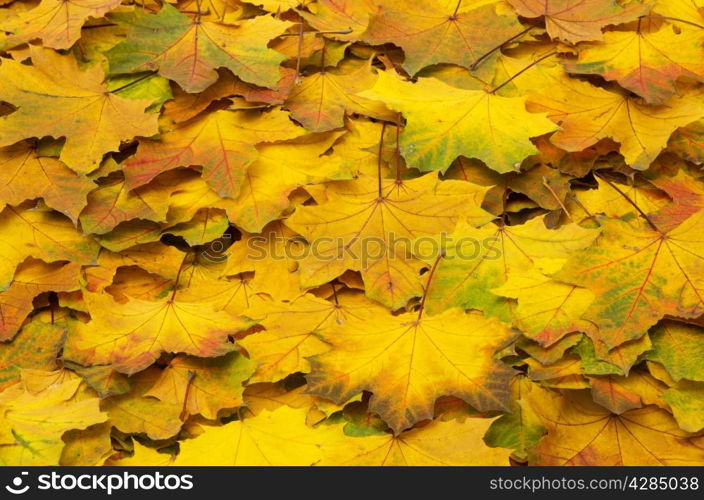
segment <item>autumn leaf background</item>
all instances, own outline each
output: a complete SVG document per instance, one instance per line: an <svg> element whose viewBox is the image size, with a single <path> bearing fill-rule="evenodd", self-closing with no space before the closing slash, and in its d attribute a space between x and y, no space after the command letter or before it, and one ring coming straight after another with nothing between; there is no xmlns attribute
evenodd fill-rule
<svg viewBox="0 0 704 500"><path fill-rule="evenodd" d="M139 0L0 0L0 465L704 465L704 1L698 0Z"/></svg>

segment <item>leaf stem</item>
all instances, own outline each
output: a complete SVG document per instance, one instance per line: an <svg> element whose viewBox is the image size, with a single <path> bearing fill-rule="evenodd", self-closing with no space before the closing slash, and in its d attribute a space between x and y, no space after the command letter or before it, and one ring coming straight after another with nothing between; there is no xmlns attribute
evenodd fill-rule
<svg viewBox="0 0 704 500"><path fill-rule="evenodd" d="M548 177L543 176L542 179L543 186L546 188L556 201L567 216L570 221L574 222L571 215L569 211L560 198L549 183Z"/></svg>
<svg viewBox="0 0 704 500"><path fill-rule="evenodd" d="M339 303L336 288L335 286L336 284L334 279L330 284L332 289L334 302L335 302L335 305L339 307L340 304Z"/></svg>
<svg viewBox="0 0 704 500"><path fill-rule="evenodd" d="M114 93L116 93L126 89L127 88L147 79L156 74L156 72L152 71L143 76L136 79L109 92Z"/></svg>
<svg viewBox="0 0 704 500"><path fill-rule="evenodd" d="M666 16L656 15L645 15L638 19L644 18L648 18L659 19L674 21L684 23L700 29L704 29L704 26L691 21L679 18Z"/></svg>
<svg viewBox="0 0 704 500"><path fill-rule="evenodd" d="M421 320L423 312L424 312L425 304L429 288L434 275L438 265L440 261L445 255L444 249L441 249L438 254L428 274L428 277L421 301L416 322L418 322Z"/></svg>
<svg viewBox="0 0 704 500"><path fill-rule="evenodd" d="M197 9L195 12L195 23L200 23L201 15L201 0L194 0L196 1ZM210 11L208 11L204 14L208 15Z"/></svg>
<svg viewBox="0 0 704 500"><path fill-rule="evenodd" d="M397 118L396 129L396 133L395 140L396 138L395 151L395 160L396 180L396 184L399 185L401 184L400 159L401 155L400 150L400 140L401 120L401 116L400 112Z"/></svg>
<svg viewBox="0 0 704 500"><path fill-rule="evenodd" d="M295 80L295 84L299 86L301 85L301 78L300 73L301 67L302 51L304 32L303 21L299 25L299 37L297 51L296 74Z"/></svg>
<svg viewBox="0 0 704 500"><path fill-rule="evenodd" d="M184 10L180 11L181 13L194 14L198 16L198 18L202 15L209 15L211 10L207 9L206 9L202 11L198 9L199 10Z"/></svg>
<svg viewBox="0 0 704 500"><path fill-rule="evenodd" d="M193 371L189 370L187 373L186 389L184 395L184 399L181 412L179 416L180 419L183 423L187 419L189 415L188 408L188 401L190 394L192 383L197 374Z"/></svg>
<svg viewBox="0 0 704 500"><path fill-rule="evenodd" d="M462 0L458 0L457 4L453 13L450 19L453 20L455 20L462 3Z"/></svg>
<svg viewBox="0 0 704 500"><path fill-rule="evenodd" d="M570 196L573 202L575 202L588 216L591 219L600 227L601 225L599 221L584 205L573 192L572 194L571 192Z"/></svg>
<svg viewBox="0 0 704 500"><path fill-rule="evenodd" d="M117 26L117 24L113 23L105 23L101 24L98 24L85 26L81 29L83 30L101 28L106 27Z"/></svg>
<svg viewBox="0 0 704 500"><path fill-rule="evenodd" d="M387 122L382 122L382 126L381 135L379 143L377 164L378 186L378 196L381 200L382 196L382 175L381 171L384 140L385 130L386 130Z"/></svg>
<svg viewBox="0 0 704 500"><path fill-rule="evenodd" d="M190 250L185 252L184 256L177 272L174 282L174 287L168 302L171 303L174 301L176 294L178 290L179 283L182 272L184 269L186 261L190 255Z"/></svg>
<svg viewBox="0 0 704 500"><path fill-rule="evenodd" d="M309 31L303 31L303 35L310 34L319 34L323 35L328 34L351 34L353 31L351 27L346 30L341 30L321 31L317 31L313 30ZM278 36L285 37L300 36L300 32L298 33L286 33Z"/></svg>
<svg viewBox="0 0 704 500"><path fill-rule="evenodd" d="M538 64L544 60L557 54L557 51L554 51L541 57L534 61L524 68L512 76L507 80L493 89L487 92L491 94L495 94L499 90L505 86L519 76L532 67Z"/></svg>
<svg viewBox="0 0 704 500"><path fill-rule="evenodd" d="M624 192L618 187L613 183L605 177L595 172L595 176L604 181L610 186L618 193L631 205L632 205L645 220L652 229L664 236L664 234L654 223L650 217Z"/></svg>
<svg viewBox="0 0 704 500"><path fill-rule="evenodd" d="M474 71L478 66L492 54L503 47L507 44L519 38L530 31L536 27L532 25L527 28L513 36L504 41L500 44L496 46L481 56L469 67L470 71Z"/></svg>
<svg viewBox="0 0 704 500"><path fill-rule="evenodd" d="M323 44L321 56L321 62L320 71L321 73L325 73L325 61L326 57L327 45L326 39L323 38Z"/></svg>

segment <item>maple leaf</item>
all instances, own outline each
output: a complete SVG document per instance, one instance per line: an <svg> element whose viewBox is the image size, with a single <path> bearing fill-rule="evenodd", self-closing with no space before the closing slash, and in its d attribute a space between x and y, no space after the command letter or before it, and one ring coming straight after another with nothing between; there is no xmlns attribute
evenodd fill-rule
<svg viewBox="0 0 704 500"><path fill-rule="evenodd" d="M88 178L75 173L60 161L54 158L38 156L34 148L27 142L20 142L15 145L0 149L0 201L0 208L4 208L4 204L19 205L25 201L41 197L47 205L64 214L75 222L79 214L87 203L86 195L96 187Z"/></svg>
<svg viewBox="0 0 704 500"><path fill-rule="evenodd" d="M261 234L243 233L240 241L234 243L224 255L228 259L223 275L234 276L254 272L254 277L246 278L246 284L252 293L265 293L276 300L292 300L298 298L303 292L300 282L296 255L300 255L299 251L304 251L305 243L296 233L288 228L280 221L275 221L264 227ZM246 308L255 305L245 298Z"/></svg>
<svg viewBox="0 0 704 500"><path fill-rule="evenodd" d="M272 90L258 87L244 82L225 69L218 70L218 80L201 93L188 93L177 87L173 93L173 99L165 104L165 115L175 123L181 123L195 117L215 102L229 97L240 96L251 103L282 104L292 89L296 76L295 70L288 68L280 67L279 72L281 76L276 88Z"/></svg>
<svg viewBox="0 0 704 500"><path fill-rule="evenodd" d="M141 140L138 154L129 159L124 166L127 188L131 190L148 183L162 172L179 167L203 166L203 177L214 190L224 197L237 198L247 167L255 161L258 155L255 144L291 139L303 134L304 130L294 125L288 118L288 114L280 110L274 110L266 114L254 114L250 112L222 110L195 119L160 136L159 140Z"/></svg>
<svg viewBox="0 0 704 500"><path fill-rule="evenodd" d="M500 287L510 279L537 266L548 272L554 272L565 262L564 258L571 253L586 247L599 235L598 231L583 228L573 224L550 230L546 228L543 218L537 217L521 225L507 226L488 224L476 229L469 224L459 223L453 235L453 240L460 243L447 249L447 258L441 260L428 290L428 309L432 314L453 307L474 308L482 310L489 315L508 320L510 315L507 300L500 297ZM549 344L559 339L560 333L569 333L549 320L542 328L537 329L537 324L533 324L529 331ZM569 290L564 290L565 295L569 296Z"/></svg>
<svg viewBox="0 0 704 500"><path fill-rule="evenodd" d="M704 391L700 383L692 382L681 382L675 387L669 389L663 393L662 398L669 406L672 410L675 419L682 430L689 432L700 432L704 427L704 395Z"/></svg>
<svg viewBox="0 0 704 500"><path fill-rule="evenodd" d="M656 107L646 106L632 98L596 87L586 82L561 78L548 94L540 91L528 97L527 108L531 111L544 112L562 128L551 136L551 143L568 151L579 151L593 145L602 138L610 137L622 144L620 150L628 164L636 169L643 170L647 169L667 143L670 136L677 128L698 120L704 113L704 106L698 97L687 95L670 99L666 105Z"/></svg>
<svg viewBox="0 0 704 500"><path fill-rule="evenodd" d="M83 230L89 233L101 234L111 231L122 222L134 219L161 221L165 220L169 206L170 187L157 184L139 189L129 190L124 179L107 179L102 185L89 193L87 205L81 213L80 220Z"/></svg>
<svg viewBox="0 0 704 500"><path fill-rule="evenodd" d="M164 401L150 396L148 391L157 382L161 372L155 367L151 367L131 378L131 386L128 393L112 396L104 400L100 407L109 415L110 423L123 432L145 434L152 439L169 439L178 433L183 424L181 417L183 409L183 401Z"/></svg>
<svg viewBox="0 0 704 500"><path fill-rule="evenodd" d="M0 214L0 232L8 237L0 240L0 253L4 256L0 263L0 290L5 290L10 285L17 266L29 256L48 262L64 260L80 264L94 264L100 246L91 238L78 233L68 219L57 213L47 209L35 208L24 204L17 207L7 206Z"/></svg>
<svg viewBox="0 0 704 500"><path fill-rule="evenodd" d="M296 409L303 409L308 411L305 418L307 424L314 425L320 422L321 418L318 412L320 408L327 409L327 416L344 409L345 404L336 404L326 399L305 392L308 386L303 385L291 390L286 390L286 383L283 381L278 383L264 383L252 384L245 389L244 399L247 410L256 415L277 410L279 407L285 406ZM362 396L353 398L345 403L361 401Z"/></svg>
<svg viewBox="0 0 704 500"><path fill-rule="evenodd" d="M16 19L4 23L0 22L0 28L11 33L0 46L15 46L36 39L42 39L43 46L55 49L68 49L81 37L81 28L89 17L99 18L120 4L120 0L73 0L69 1L57 0L42 0L36 7L19 15Z"/></svg>
<svg viewBox="0 0 704 500"><path fill-rule="evenodd" d="M654 224L664 229L668 229L677 226L689 217L704 208L704 192L699 178L689 174L684 170L680 170L673 177L665 176L652 179L651 183L663 191L671 198L672 202L658 206L658 210L648 210L646 205L646 213L650 213ZM637 201L631 196L632 200L642 207L642 200Z"/></svg>
<svg viewBox="0 0 704 500"><path fill-rule="evenodd" d="M647 214L653 214L653 220L656 220L658 214L663 210L670 211L667 207L672 205L671 198L648 183L638 184L634 183L624 184L610 183L597 177L597 189L575 193L585 212L592 214L604 214L610 217L624 220L635 226L641 226L648 223L642 218L637 216L637 211L631 203L632 201ZM699 210L695 209L688 213L684 218ZM677 184L673 182L673 189L677 189ZM676 223L682 222L683 218Z"/></svg>
<svg viewBox="0 0 704 500"><path fill-rule="evenodd" d="M478 313L465 313L455 309L436 316L422 317L418 314L406 313L395 316L374 316L374 321L353 318L342 327L333 326L324 338L333 346L330 351L310 359L312 370L307 379L310 391L337 402L345 401L365 389L374 393L370 401L370 410L379 414L396 433L423 419L432 418L435 400L441 396L452 395L462 398L481 411L506 409L511 370L493 359L494 352L512 339L512 333L494 319L489 319Z"/></svg>
<svg viewBox="0 0 704 500"><path fill-rule="evenodd" d="M71 55L62 56L53 51L31 47L33 65L29 66L5 58L0 67L0 92L5 100L18 108L15 112L0 118L0 146L7 146L29 137L51 136L55 138L66 137L66 142L61 152L60 160L78 173L88 173L96 168L104 153L117 150L121 141L131 139L137 136L151 136L157 132L157 115L143 112L150 102L143 99L126 99L109 91L103 83L104 75L101 67L95 66L85 71L80 71L76 61ZM47 109L51 109L54 119L44 120L40 118Z"/></svg>
<svg viewBox="0 0 704 500"><path fill-rule="evenodd" d="M649 103L661 104L677 92L676 82L679 77L684 76L700 79L704 78L704 68L698 48L704 43L704 34L702 30L685 26L677 32L667 26L654 32L642 30L637 32L609 32L605 34L603 43L580 50L577 61L566 63L566 69L572 73L598 74L609 80L618 81L620 85L643 97Z"/></svg>
<svg viewBox="0 0 704 500"><path fill-rule="evenodd" d="M511 387L511 413L503 415L493 421L485 434L484 440L490 446L514 449L513 456L522 460L526 460L528 450L533 448L545 433L545 429L536 414L527 403L530 394L534 391L544 390L523 376L514 377Z"/></svg>
<svg viewBox="0 0 704 500"><path fill-rule="evenodd" d="M358 95L363 97L381 100L391 109L402 112L407 121L401 137L401 151L407 162L422 171L437 170L445 171L455 159L461 155L480 159L498 172L517 170L517 166L525 157L537 153L537 148L527 139L556 130L556 126L543 116L528 113L525 108L525 98L511 98L498 96L483 90L466 90L452 87L438 80L430 78L419 78L416 84L405 82L391 74L380 72L379 77L373 88Z"/></svg>
<svg viewBox="0 0 704 500"><path fill-rule="evenodd" d="M341 63L340 67L327 71L322 71L302 78L299 87L293 91L286 101L286 107L291 110L291 116L298 121L307 129L314 132L322 132L343 127L345 114L359 113L378 119L393 121L396 113L389 112L381 103L364 98L357 95L373 86L377 78L368 63L354 64Z"/></svg>
<svg viewBox="0 0 704 500"><path fill-rule="evenodd" d="M178 236L184 239L188 245L195 246L207 244L220 237L229 228L229 222L224 210L215 208L206 208L199 209L190 221L184 222L168 228L162 233Z"/></svg>
<svg viewBox="0 0 704 500"><path fill-rule="evenodd" d="M309 362L307 358L324 353L329 350L328 344L322 340L331 327L343 324L353 319L366 317L371 310L383 315L385 309L374 303L358 296L335 294L341 300L339 303L331 302L308 295L303 296L289 303L259 303L247 310L247 315L253 318L266 329L243 338L239 342L247 351L251 358L258 363L255 375L251 378L252 382L276 381L285 378L289 373L302 372L307 373L311 371Z"/></svg>
<svg viewBox="0 0 704 500"><path fill-rule="evenodd" d="M247 231L254 233L260 232L266 225L281 216L291 203L289 196L297 187L329 180L346 179L352 176L342 157L324 154L344 132L331 132L329 133L308 135L295 140L271 144L263 144L258 148L259 154L258 159L248 168L241 186L238 198L231 204L227 206L228 214L233 222Z"/></svg>
<svg viewBox="0 0 704 500"><path fill-rule="evenodd" d="M643 407L642 406L641 398L637 393L633 393L618 384L614 375L610 375L605 377L590 377L591 393L594 401L618 416L627 411Z"/></svg>
<svg viewBox="0 0 704 500"><path fill-rule="evenodd" d="M550 279L535 269L521 273L514 274L500 287L493 290L495 294L516 299L518 304L512 312L514 317L513 322L523 331L525 336L535 340L545 346L550 346L568 334L576 331L587 332L593 329L592 324L580 318L594 299L594 294L586 289L564 284Z"/></svg>
<svg viewBox="0 0 704 500"><path fill-rule="evenodd" d="M450 232L460 218L466 218L479 225L493 218L479 206L486 189L469 183L454 181L439 182L436 173L401 182L363 177L331 186L328 201L317 206L302 206L286 221L286 225L306 238L309 242L317 241L316 250L300 262L302 286L316 286L335 278L348 269L361 271L368 296L394 309L404 306L412 296L419 295L421 290L418 271L421 263L410 255L409 243L424 236L433 237L444 231ZM398 249L394 241L402 241Z"/></svg>
<svg viewBox="0 0 704 500"><path fill-rule="evenodd" d="M483 436L493 421L488 419L467 418L463 421L434 421L423 427L404 432L397 436L389 433L378 433L374 435L362 437L345 437L337 446L327 448L320 466L460 466L472 463L480 463L493 466L504 466L509 464L508 456L510 452L501 448L491 448L482 441Z"/></svg>
<svg viewBox="0 0 704 500"><path fill-rule="evenodd" d="M646 405L655 405L669 412L669 407L662 397L668 386L656 379L646 371L632 371L628 376L611 375L596 377L590 377L591 393L594 401L615 414L620 414L632 409L640 408Z"/></svg>
<svg viewBox="0 0 704 500"><path fill-rule="evenodd" d="M146 368L163 352L181 352L203 356L220 356L234 349L234 345L227 342L227 336L244 328L247 323L221 311L215 311L206 304L195 302L180 302L176 293L155 302L133 298L124 304L118 304L107 294L93 295L84 293L84 299L88 304L93 315L89 324L78 323L72 326L65 349L71 353L68 358L80 363L93 364L111 364L121 371L130 374ZM96 331L102 332L99 336L94 335Z"/></svg>
<svg viewBox="0 0 704 500"><path fill-rule="evenodd" d="M282 34L291 24L268 16L261 16L233 25L221 22L201 21L198 17L190 19L175 8L167 4L155 15L139 9L126 13L114 14L110 17L126 28L127 39L106 53L110 66L111 73L126 73L149 70L158 70L161 75L175 81L187 92L201 92L217 81L216 68L225 67L246 82L265 87L275 88L279 79L278 65L286 58L281 54L266 47L266 43Z"/></svg>
<svg viewBox="0 0 704 500"><path fill-rule="evenodd" d="M691 362L699 358L698 355L704 348L702 343L701 330L696 327L672 321L664 321L651 330L650 334L653 346L652 350L646 353L645 358L661 363L675 382L684 379L696 381L704 381L704 372L700 364Z"/></svg>
<svg viewBox="0 0 704 500"><path fill-rule="evenodd" d="M60 466L101 466L114 452L112 445L111 434L112 426L107 422L96 424L84 430L70 430L62 438L65 443L59 462Z"/></svg>
<svg viewBox="0 0 704 500"><path fill-rule="evenodd" d="M614 415L582 397L565 397L543 393L545 395L532 402L533 409L541 418L548 432L547 436L540 441L534 453L529 459L532 465L610 465L614 466L657 465L699 465L704 460L700 448L693 444L688 433L679 429L673 418L666 412L656 407L651 406L626 412L621 415Z"/></svg>
<svg viewBox="0 0 704 500"><path fill-rule="evenodd" d="M12 341L0 344L0 391L5 389L19 380L22 369L42 370L49 371L57 369L57 356L63 344L66 333L65 326L51 323L51 316L38 315L17 334Z"/></svg>
<svg viewBox="0 0 704 500"><path fill-rule="evenodd" d="M702 299L701 260L704 253L698 235L704 220L704 212L700 211L675 228L665 233L650 227L635 229L626 223L615 220L602 220L602 234L592 246L575 254L554 277L559 280L585 286L597 296L583 317L597 324L599 329L591 334L595 340L613 348L627 341L637 339L666 314L689 318L698 317L704 310L704 303Z"/></svg>
<svg viewBox="0 0 704 500"><path fill-rule="evenodd" d="M377 0L377 11L371 17L367 32L362 35L362 39L375 45L391 42L403 48L406 56L403 66L412 76L424 67L441 63L449 63L469 67L481 56L495 46L497 40L504 40L521 31L522 27L514 17L508 12L501 13L500 1L484 1L458 2L454 0L430 0L426 2Z"/></svg>
<svg viewBox="0 0 704 500"><path fill-rule="evenodd" d="M111 285L119 268L131 266L136 266L148 272L162 276L169 279L175 279L183 261L183 253L176 248L159 243L149 243L141 245L137 245L118 254L102 249L98 257L97 265L83 268L87 290L94 293L102 290Z"/></svg>
<svg viewBox="0 0 704 500"><path fill-rule="evenodd" d="M295 409L284 406L274 411L265 411L254 417L246 417L238 421L217 427L204 427L201 435L194 439L181 443L181 450L173 464L179 466L207 465L214 466L275 466L314 465L321 459L321 443L329 439L330 435L336 433L337 429L331 427L326 430L313 429L305 424L306 409Z"/></svg>
<svg viewBox="0 0 704 500"><path fill-rule="evenodd" d="M212 360L180 355L172 360L146 394L162 401L174 404L189 415L200 414L209 419L216 419L220 410L228 408L236 408L242 404L243 383L248 380L254 371L254 363L240 354L234 352Z"/></svg>
<svg viewBox="0 0 704 500"><path fill-rule="evenodd" d="M663 1L656 2L653 6L653 13L665 16L676 18L693 23L697 23L702 21L701 7L703 6L701 0L676 0L667 2Z"/></svg>
<svg viewBox="0 0 704 500"><path fill-rule="evenodd" d="M299 10L298 12L311 26L320 31L333 32L338 33L329 33L331 37L341 40L359 40L361 36L367 29L370 17L377 7L374 0L319 0L309 7L312 11Z"/></svg>
<svg viewBox="0 0 704 500"><path fill-rule="evenodd" d="M86 367L81 366L66 360L66 364L73 370L83 378L87 385L96 391L101 398L124 394L130 391L131 387L128 377L116 371L109 365L98 365Z"/></svg>
<svg viewBox="0 0 704 500"><path fill-rule="evenodd" d="M634 0L629 2L622 2L615 0L586 0L582 1L568 0L507 0L514 7L519 15L530 18L544 17L547 31L551 37L574 43L583 41L602 40L602 28L608 25L622 24L634 20L640 16L647 13L651 6L651 1Z"/></svg>
<svg viewBox="0 0 704 500"><path fill-rule="evenodd" d="M17 332L27 315L32 311L34 298L44 292L52 291L54 292L78 290L80 288L79 279L80 264L64 264L60 262L47 264L39 260L29 259L18 267L12 283L8 289L0 293L0 341L10 340Z"/></svg>
<svg viewBox="0 0 704 500"><path fill-rule="evenodd" d="M76 376L69 376L37 390L31 390L32 379L34 375L30 372L25 372L22 377L26 384L16 384L0 393L0 419L2 423L0 434L0 463L7 465L35 466L40 465L57 465L64 445L61 438L64 433L73 429L83 429L106 420L107 416L99 410L97 397L82 398L78 393L82 380Z"/></svg>
<svg viewBox="0 0 704 500"><path fill-rule="evenodd" d="M648 335L644 335L634 340L629 341L610 349L608 344L598 341L593 341L588 337L583 337L573 351L581 357L583 369L586 374L603 375L607 374L628 375L631 369L643 354L651 349L652 345Z"/></svg>

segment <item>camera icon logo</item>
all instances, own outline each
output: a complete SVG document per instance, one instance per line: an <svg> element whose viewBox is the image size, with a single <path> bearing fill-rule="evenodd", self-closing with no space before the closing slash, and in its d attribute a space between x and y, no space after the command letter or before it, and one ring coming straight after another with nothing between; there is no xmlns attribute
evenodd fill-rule
<svg viewBox="0 0 704 500"><path fill-rule="evenodd" d="M18 495L26 493L30 487L29 485L23 485L23 476L27 476L29 472L23 471L20 476L16 476L12 481L12 485L6 485L5 488L7 491L13 494Z"/></svg>
<svg viewBox="0 0 704 500"><path fill-rule="evenodd" d="M221 263L227 260L227 255L225 252L229 246L229 243L232 237L230 234L226 233L219 238L207 244L205 249L201 252L201 256L207 261L213 263Z"/></svg>

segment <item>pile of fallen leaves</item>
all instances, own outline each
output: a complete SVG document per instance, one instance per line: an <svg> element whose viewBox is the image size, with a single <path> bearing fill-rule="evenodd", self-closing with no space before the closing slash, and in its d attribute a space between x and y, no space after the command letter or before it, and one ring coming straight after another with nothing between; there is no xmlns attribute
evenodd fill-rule
<svg viewBox="0 0 704 500"><path fill-rule="evenodd" d="M0 0L0 464L11 465L266 465L511 465L704 465L704 184L704 0L168 0Z"/></svg>

